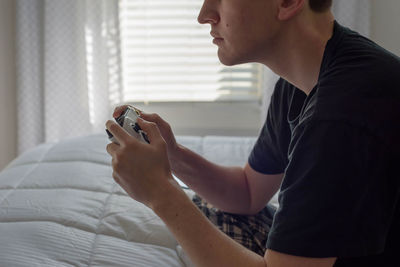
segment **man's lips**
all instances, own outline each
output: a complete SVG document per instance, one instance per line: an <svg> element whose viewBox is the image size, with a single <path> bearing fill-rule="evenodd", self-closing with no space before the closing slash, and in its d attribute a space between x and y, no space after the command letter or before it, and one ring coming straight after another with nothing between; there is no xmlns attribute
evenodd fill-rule
<svg viewBox="0 0 400 267"><path fill-rule="evenodd" d="M220 36L218 36L220 35L214 32L210 32L210 35L216 39L222 39L222 40L224 39Z"/></svg>
<svg viewBox="0 0 400 267"><path fill-rule="evenodd" d="M213 42L214 44L218 44L222 43L224 39L223 38L219 36L220 35L214 32L210 32L211 36L214 37Z"/></svg>

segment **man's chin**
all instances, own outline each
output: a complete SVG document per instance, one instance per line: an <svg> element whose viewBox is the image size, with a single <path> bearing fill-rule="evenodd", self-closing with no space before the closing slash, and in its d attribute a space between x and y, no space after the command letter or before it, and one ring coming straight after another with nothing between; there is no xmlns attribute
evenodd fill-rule
<svg viewBox="0 0 400 267"><path fill-rule="evenodd" d="M218 51L218 57L221 63L226 66L232 66L240 64L249 63L251 62L247 60L245 60L242 58L240 58L232 56L228 56L223 54Z"/></svg>
<svg viewBox="0 0 400 267"><path fill-rule="evenodd" d="M237 65L237 63L226 61L224 61L220 60L221 63L226 66L232 66Z"/></svg>

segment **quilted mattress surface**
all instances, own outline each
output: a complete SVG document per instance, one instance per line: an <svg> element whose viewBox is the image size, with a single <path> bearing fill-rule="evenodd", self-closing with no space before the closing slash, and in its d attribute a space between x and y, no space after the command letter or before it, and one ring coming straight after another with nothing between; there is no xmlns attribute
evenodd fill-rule
<svg viewBox="0 0 400 267"><path fill-rule="evenodd" d="M21 155L0 173L0 267L17 266L185 266L177 249L177 243L162 221L147 207L133 200L114 182L110 165L111 157L104 151L108 141L105 135L92 135L39 146ZM211 159L227 165L244 164L256 138L228 139L189 137L181 137L177 140L184 145ZM228 153L230 160L220 153ZM194 194L188 189L188 195Z"/></svg>

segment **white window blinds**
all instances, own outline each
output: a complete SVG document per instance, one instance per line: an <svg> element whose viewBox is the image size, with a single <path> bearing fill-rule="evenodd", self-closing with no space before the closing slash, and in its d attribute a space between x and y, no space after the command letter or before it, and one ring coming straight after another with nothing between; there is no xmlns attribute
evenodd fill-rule
<svg viewBox="0 0 400 267"><path fill-rule="evenodd" d="M201 25L196 22L203 0L120 0L120 18L124 97L124 102L147 102L202 101L241 101L256 100L260 99L262 70L260 64L244 64L233 67L226 67L219 62L217 55L217 48L212 42L209 25Z"/></svg>

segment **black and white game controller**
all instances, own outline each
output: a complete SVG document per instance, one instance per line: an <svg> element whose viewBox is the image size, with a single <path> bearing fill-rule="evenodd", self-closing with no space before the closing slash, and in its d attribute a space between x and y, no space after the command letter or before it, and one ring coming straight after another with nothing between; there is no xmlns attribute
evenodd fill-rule
<svg viewBox="0 0 400 267"><path fill-rule="evenodd" d="M145 132L143 131L137 123L137 118L141 116L140 115L139 111L131 107L128 107L119 117L115 119L118 124L123 128L132 136L133 136L142 142L146 143L150 143ZM118 143L117 141L111 133L106 129L106 131L111 142Z"/></svg>

